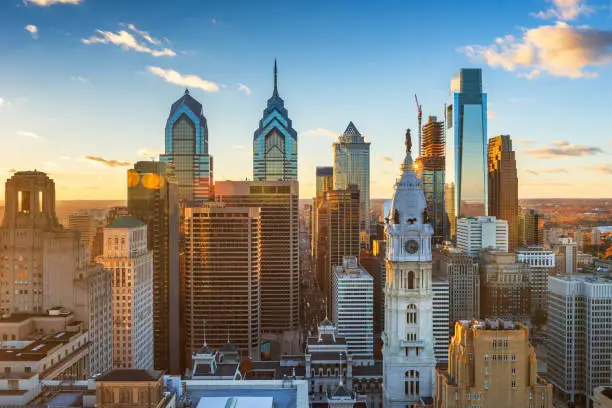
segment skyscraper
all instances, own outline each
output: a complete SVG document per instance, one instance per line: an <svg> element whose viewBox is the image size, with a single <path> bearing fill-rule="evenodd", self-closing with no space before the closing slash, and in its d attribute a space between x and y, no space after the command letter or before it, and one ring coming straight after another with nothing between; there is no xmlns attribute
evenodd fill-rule
<svg viewBox="0 0 612 408"><path fill-rule="evenodd" d="M516 252L516 260L525 264L528 268L530 288L530 300L532 317L536 314L536 311L547 311L548 276L554 274L555 268L555 255L551 249L535 246L525 246L520 248Z"/></svg>
<svg viewBox="0 0 612 408"><path fill-rule="evenodd" d="M260 262L260 271L261 305L260 316L262 337L268 340L280 341L282 350L291 353L297 352L299 340L299 225L298 200L299 186L297 181L221 181L215 185L217 200L229 207L257 207L261 209Z"/></svg>
<svg viewBox="0 0 612 408"><path fill-rule="evenodd" d="M319 237L319 232L318 227L320 222L319 219L319 210L325 198L324 193L329 190L333 190L333 167L316 167L316 186L315 197L313 198L312 217L312 230L311 241L312 257L316 262Z"/></svg>
<svg viewBox="0 0 612 408"><path fill-rule="evenodd" d="M512 149L512 142L510 136L506 135L502 135L491 138L488 143L488 215L508 222L508 247L511 252L517 249L519 244L518 234L519 222L518 217L519 213L518 194L518 180L515 156L515 152Z"/></svg>
<svg viewBox="0 0 612 408"><path fill-rule="evenodd" d="M539 228L539 224L540 214L534 209L519 208L519 245L526 245L528 246L541 245L542 241Z"/></svg>
<svg viewBox="0 0 612 408"><path fill-rule="evenodd" d="M432 320L434 343L434 353L437 364L443 363L448 360L449 334L449 305L450 299L449 282L446 276L442 273L434 273L432 278L433 306Z"/></svg>
<svg viewBox="0 0 612 408"><path fill-rule="evenodd" d="M478 257L480 249L493 248L499 251L508 251L508 226L507 221L499 220L494 217L482 216L475 218L471 217L458 219L456 224L457 228L457 237L456 239L457 247L466 254L473 257Z"/></svg>
<svg viewBox="0 0 612 408"><path fill-rule="evenodd" d="M113 310L114 320L113 331L114 335L113 364L114 368L127 368L152 369L154 364L153 317L153 260L152 253L147 248L147 224L131 216L124 216L118 218L106 226L104 230L104 254L97 259L113 276Z"/></svg>
<svg viewBox="0 0 612 408"><path fill-rule="evenodd" d="M387 275L385 293L385 326L383 336L383 395L385 408L404 408L409 405L418 403L424 397L431 397L433 393L433 383L435 363L433 332L433 305L431 240L434 230L427 222L425 197L420 183L413 169L410 133L406 133L406 156L401 168L402 173L395 185L395 191L385 231L387 244L386 263Z"/></svg>
<svg viewBox="0 0 612 408"><path fill-rule="evenodd" d="M449 298L449 320L452 325L453 330L455 321L464 320L472 320L480 318L480 275L478 261L479 260L453 248L441 252L440 267L448 277L450 297Z"/></svg>
<svg viewBox="0 0 612 408"><path fill-rule="evenodd" d="M423 125L422 134L421 147L422 155L414 161L417 175L421 181L426 199L427 203L427 209L431 224L434 228L434 243L440 243L444 240L445 216L444 193L445 195L445 175L444 177L445 161L444 122L440 121L434 116L429 116L427 124Z"/></svg>
<svg viewBox="0 0 612 408"><path fill-rule="evenodd" d="M263 117L260 121L258 129L254 132L253 147L253 178L257 181L282 181L297 180L297 132L293 129L291 121L288 116L288 112L284 105L284 100L279 96L277 80L277 65L275 59L274 70L274 87L272 96L267 102L267 106L263 113Z"/></svg>
<svg viewBox="0 0 612 408"><path fill-rule="evenodd" d="M260 210L256 208L241 208L225 207L219 203L211 203L203 207L186 207L185 212L185 270L183 324L186 340L185 359L190 360L191 354L197 351L205 341L212 348L221 348L229 341L238 348L242 355L258 359L260 342L260 245L266 243L260 242Z"/></svg>
<svg viewBox="0 0 612 408"><path fill-rule="evenodd" d="M488 208L486 151L487 131L487 103L486 94L482 92L482 71L478 69L463 69L451 80L451 99L446 108L446 128L445 181L447 190L446 201L448 210L453 212L447 214L449 221L464 217L471 216L487 215ZM451 224L450 231L455 228Z"/></svg>
<svg viewBox="0 0 612 408"><path fill-rule="evenodd" d="M316 187L315 196L320 196L318 195L324 192L333 189L333 167L316 167Z"/></svg>
<svg viewBox="0 0 612 408"><path fill-rule="evenodd" d="M553 246L553 250L555 254L556 269L556 273L562 275L570 275L576 273L577 269L577 244L572 238L565 236L558 238L556 243Z"/></svg>
<svg viewBox="0 0 612 408"><path fill-rule="evenodd" d="M172 104L165 130L165 153L159 157L161 161L172 163L174 168L175 175L178 181L179 199L189 201L193 200L208 201L214 197L213 184L213 158L209 154L208 132L207 121L203 114L202 106L186 89L184 95Z"/></svg>
<svg viewBox="0 0 612 408"><path fill-rule="evenodd" d="M351 121L343 134L339 136L339 141L333 144L334 154L334 189L346 189L351 185L356 185L359 190L360 198L360 214L359 214L361 237L361 242L367 245L369 238L369 221L370 199L370 142L365 142L364 138Z"/></svg>
<svg viewBox="0 0 612 408"><path fill-rule="evenodd" d="M154 351L155 368L174 374L181 374L180 359L181 348L179 338L180 329L179 310L179 295L180 281L179 258L179 224L178 187L171 164L162 162L148 161L135 162L134 169L128 170L128 210L131 215L147 224L147 240L148 250L153 252Z"/></svg>

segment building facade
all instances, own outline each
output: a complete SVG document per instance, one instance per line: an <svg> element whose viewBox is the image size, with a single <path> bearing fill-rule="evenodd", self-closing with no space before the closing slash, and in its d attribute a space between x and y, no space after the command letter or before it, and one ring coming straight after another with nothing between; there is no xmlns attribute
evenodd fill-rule
<svg viewBox="0 0 612 408"><path fill-rule="evenodd" d="M537 360L534 348L529 341L528 327L507 321L486 320L484 321L462 321L456 323L455 333L448 351L448 370L437 370L434 408L480 407L485 408L543 407L553 408L553 387L537 375Z"/></svg>
<svg viewBox="0 0 612 408"><path fill-rule="evenodd" d="M554 274L556 265L555 260L555 255L551 249L535 246L529 247L521 247L516 252L516 260L527 265L529 276L531 314L535 316L536 310L547 311L548 285L548 276Z"/></svg>
<svg viewBox="0 0 612 408"><path fill-rule="evenodd" d="M577 269L578 253L577 243L570 237L565 236L563 237L559 237L553 247L553 251L555 255L556 269L556 273L562 275L568 275L576 273Z"/></svg>
<svg viewBox="0 0 612 408"><path fill-rule="evenodd" d="M443 277L434 274L432 282L433 300L433 315L432 313L434 344L434 353L437 364L444 363L448 360L448 350L450 337L449 328L449 318L450 300L449 281Z"/></svg>
<svg viewBox="0 0 612 408"><path fill-rule="evenodd" d="M134 169L128 170L128 210L131 215L147 224L147 240L148 250L153 252L154 354L155 368L163 370L171 374L180 374L182 370L179 364L181 348L179 336L180 330L179 307L180 276L179 253L179 209L178 184L170 164L162 162L148 161L135 162Z"/></svg>
<svg viewBox="0 0 612 408"><path fill-rule="evenodd" d="M297 180L297 132L293 129L291 121L288 116L288 112L284 105L284 100L279 96L277 82L277 65L275 59L274 72L274 88L272 97L267 102L267 106L259 123L258 129L254 132L253 147L253 180L258 181L286 181Z"/></svg>
<svg viewBox="0 0 612 408"><path fill-rule="evenodd" d="M496 217L480 216L475 218L473 217L457 219L456 223L457 239L457 247L466 254L473 257L477 257L482 249L492 248L501 251L508 252L508 225L507 221L494 218Z"/></svg>
<svg viewBox="0 0 612 408"><path fill-rule="evenodd" d="M185 274L182 298L184 303L182 327L185 331L185 357L189 359L192 353L198 350L204 341L216 348L220 348L229 340L239 349L242 354L258 360L260 341L260 245L265 244L260 241L260 210L256 208L238 208L226 207L217 203L212 203L204 207L185 207Z"/></svg>
<svg viewBox="0 0 612 408"><path fill-rule="evenodd" d="M542 239L539 227L540 214L536 210L532 209L520 208L519 213L519 245L524 246L542 245Z"/></svg>
<svg viewBox="0 0 612 408"><path fill-rule="evenodd" d="M361 235L361 241L367 245L369 238L370 185L370 143L366 142L364 138L351 121L343 134L339 136L338 142L333 144L334 158L334 188L338 190L348 189L350 185L355 185L359 191L360 201L360 206L359 219Z"/></svg>
<svg viewBox="0 0 612 408"><path fill-rule="evenodd" d="M450 223L459 218L474 216L487 215L488 206L486 149L487 137L487 95L482 92L482 71L478 69L462 69L451 81L450 100L446 107L445 169L446 173L446 209L453 212L447 214ZM449 231L452 235L455 226L451 225Z"/></svg>
<svg viewBox="0 0 612 408"><path fill-rule="evenodd" d="M455 328L454 322L461 320L472 320L477 319L481 316L480 309L480 274L478 260L465 254L458 250L454 249L448 249L441 253L440 267L448 277L449 287L449 319L451 326L451 330Z"/></svg>
<svg viewBox="0 0 612 408"><path fill-rule="evenodd" d="M372 276L358 264L358 257L344 257L342 265L334 265L332 277L332 294L331 301L332 319L336 324L338 335L345 338L348 345L348 349L352 354L373 357L374 341L374 322L373 317L374 299L373 288L374 284Z"/></svg>
<svg viewBox="0 0 612 408"><path fill-rule="evenodd" d="M261 312L260 317L262 337L280 342L283 349L290 353L297 353L299 340L299 248L299 186L297 181L260 182L256 181L225 181L216 183L217 200L229 207L261 207L260 267Z"/></svg>
<svg viewBox="0 0 612 408"><path fill-rule="evenodd" d="M192 201L190 200L207 201L212 200L214 196L213 185L213 158L209 154L208 132L207 121L203 114L202 106L186 89L184 95L172 104L165 130L165 153L160 156L160 160L172 164L178 184L178 195L181 200Z"/></svg>
<svg viewBox="0 0 612 408"><path fill-rule="evenodd" d="M96 260L112 273L113 281L113 368L123 368L152 369L154 364L153 315L153 256L147 245L147 224L131 216L124 216L118 218L106 226L104 233L104 254Z"/></svg>
<svg viewBox="0 0 612 408"><path fill-rule="evenodd" d="M432 257L431 248L433 229L426 221L426 201L421 185L414 171L411 153L412 144L409 131L406 135L406 156L401 168L402 175L397 181L388 219L385 227L386 249L385 327L383 335L383 388L384 407L389 408L404 408L408 405L418 403L423 396L431 397L433 393L434 368L436 363L434 354L433 325Z"/></svg>
<svg viewBox="0 0 612 408"><path fill-rule="evenodd" d="M316 196L329 190L334 190L333 179L333 175L334 167L316 167L316 190L315 192Z"/></svg>
<svg viewBox="0 0 612 408"><path fill-rule="evenodd" d="M488 140L488 215L496 217L498 219L507 221L508 225L508 247L510 251L517 250L519 243L519 227L518 180L516 164L515 153L512 149L512 142L510 136L506 135L499 135Z"/></svg>

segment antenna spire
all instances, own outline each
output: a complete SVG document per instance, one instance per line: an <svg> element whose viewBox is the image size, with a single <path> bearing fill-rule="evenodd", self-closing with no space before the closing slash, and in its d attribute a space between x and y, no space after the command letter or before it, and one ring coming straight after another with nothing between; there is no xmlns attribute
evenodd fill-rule
<svg viewBox="0 0 612 408"><path fill-rule="evenodd" d="M273 95L277 97L278 97L277 77L278 70L277 69L277 61L275 57L274 64L274 90Z"/></svg>

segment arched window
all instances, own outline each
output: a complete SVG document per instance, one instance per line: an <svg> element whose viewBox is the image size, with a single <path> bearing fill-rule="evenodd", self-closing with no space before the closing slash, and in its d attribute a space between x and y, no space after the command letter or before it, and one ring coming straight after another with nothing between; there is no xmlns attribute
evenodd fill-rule
<svg viewBox="0 0 612 408"><path fill-rule="evenodd" d="M417 309L415 304L409 304L407 308L406 317L406 323L409 324L417 324Z"/></svg>
<svg viewBox="0 0 612 408"><path fill-rule="evenodd" d="M413 289L415 288L415 284L414 279L415 281L415 276L413 271L409 271L408 274L408 289Z"/></svg>
<svg viewBox="0 0 612 408"><path fill-rule="evenodd" d="M419 394L419 372L416 370L409 370L405 372L405 395L412 397L417 397Z"/></svg>

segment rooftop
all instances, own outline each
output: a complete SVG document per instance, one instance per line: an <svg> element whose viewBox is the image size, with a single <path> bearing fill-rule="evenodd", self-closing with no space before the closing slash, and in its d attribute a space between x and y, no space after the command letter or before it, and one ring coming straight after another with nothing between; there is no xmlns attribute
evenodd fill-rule
<svg viewBox="0 0 612 408"><path fill-rule="evenodd" d="M69 332L63 331L58 333L49 335L37 340L29 342L17 342L20 346L18 347L0 350L0 361L39 361L47 356L48 353L65 344L70 342L73 337L83 334L83 332ZM9 347L12 342L8 342Z"/></svg>
<svg viewBox="0 0 612 408"><path fill-rule="evenodd" d="M146 225L145 223L138 219L134 217L130 216L122 216L109 223L105 228L131 228L140 227Z"/></svg>
<svg viewBox="0 0 612 408"><path fill-rule="evenodd" d="M129 369L115 369L110 371L95 378L95 381L121 382L130 381L143 381L145 382L156 381L163 375L163 371L155 370Z"/></svg>

